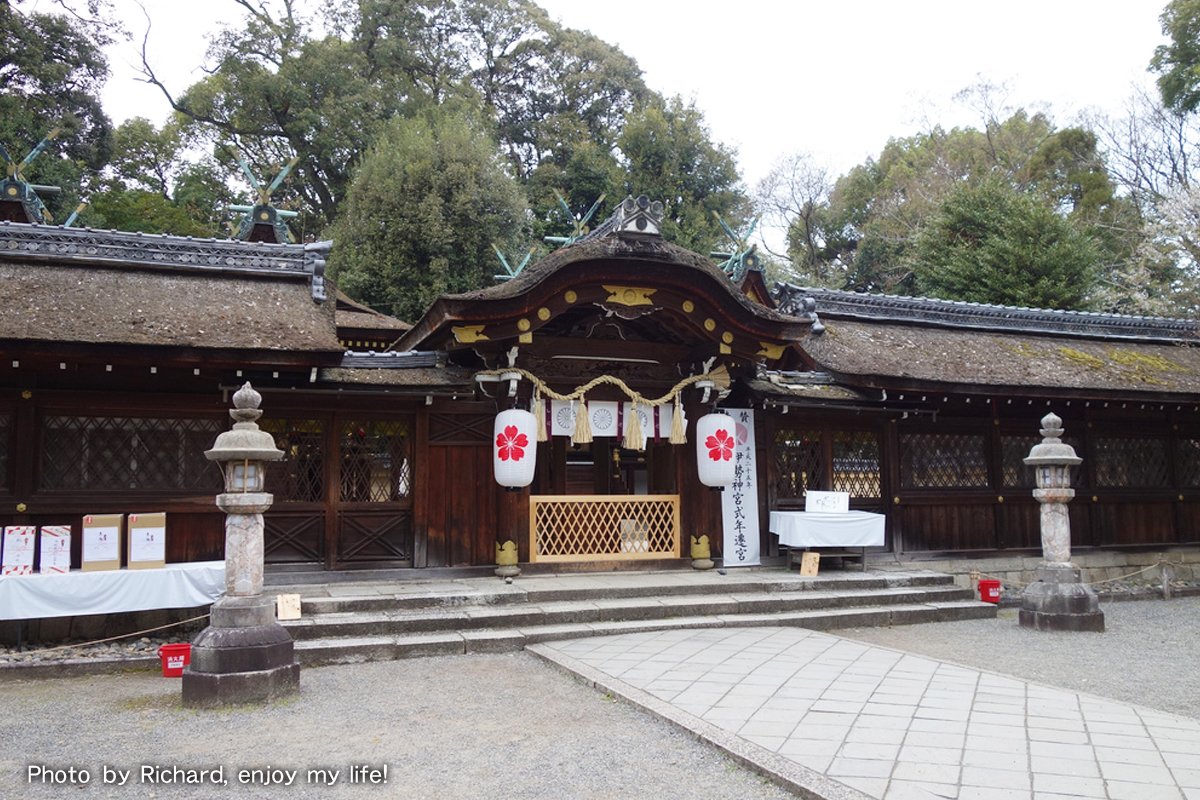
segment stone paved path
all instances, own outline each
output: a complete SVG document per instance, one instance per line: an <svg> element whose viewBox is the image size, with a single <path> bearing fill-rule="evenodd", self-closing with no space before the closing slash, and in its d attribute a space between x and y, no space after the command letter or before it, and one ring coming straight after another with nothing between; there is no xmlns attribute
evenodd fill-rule
<svg viewBox="0 0 1200 800"><path fill-rule="evenodd" d="M540 645L535 651L607 689L700 732L711 726L750 744L750 757L761 756L764 766L780 758L797 766L801 787L807 773L818 794L834 797L839 790L818 787L822 777L881 800L952 798L956 800L1064 800L1068 798L1100 798L1106 800L1200 800L1200 721L1110 700L1087 696L803 629L757 628L673 631L622 635Z"/></svg>

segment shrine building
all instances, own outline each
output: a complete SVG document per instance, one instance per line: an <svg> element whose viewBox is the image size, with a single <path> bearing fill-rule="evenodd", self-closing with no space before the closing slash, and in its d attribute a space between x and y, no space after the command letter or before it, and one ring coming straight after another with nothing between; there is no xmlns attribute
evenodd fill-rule
<svg viewBox="0 0 1200 800"><path fill-rule="evenodd" d="M377 313L339 294L323 272L332 243L206 240L0 221L0 343L0 525L73 525L73 566L79 567L79 520L87 514L166 512L168 562L222 559L224 516L213 503L222 475L202 454L228 425L229 396L247 380L262 394L263 421L285 457L267 467L266 559L268 572L382 569L417 575L438 568L490 568L513 561L522 570L687 568L704 562L781 564L783 552L768 522L771 511L803 509L809 491L848 492L850 508L884 516L885 544L868 552L868 563L1041 556L1033 473L1023 462L1050 410L1064 420L1065 440L1082 457L1070 510L1075 556L1196 551L1200 539L1200 332L1192 321L1005 307L779 286L772 292L752 262L718 264L661 237L661 204L628 199L597 229L494 287L439 298L412 326ZM717 412L732 416L737 475L723 490L706 485L702 420ZM514 408L533 426L512 431L497 449L497 416ZM533 463L528 486L502 487L496 470Z"/></svg>

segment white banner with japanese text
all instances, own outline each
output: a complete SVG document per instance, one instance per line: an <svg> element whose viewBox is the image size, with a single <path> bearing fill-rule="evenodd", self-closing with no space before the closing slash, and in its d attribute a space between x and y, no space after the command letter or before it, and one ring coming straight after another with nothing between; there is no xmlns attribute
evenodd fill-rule
<svg viewBox="0 0 1200 800"><path fill-rule="evenodd" d="M733 483L722 492L723 519L723 541L722 554L724 567L755 566L760 564L759 534L759 505L754 426L754 413L752 409L721 409L735 420L736 425L734 457L735 461L735 475Z"/></svg>

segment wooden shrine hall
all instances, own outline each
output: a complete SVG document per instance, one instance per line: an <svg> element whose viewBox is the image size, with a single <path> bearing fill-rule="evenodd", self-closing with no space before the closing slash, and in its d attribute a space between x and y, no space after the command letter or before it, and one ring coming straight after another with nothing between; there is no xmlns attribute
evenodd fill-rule
<svg viewBox="0 0 1200 800"><path fill-rule="evenodd" d="M202 455L228 423L229 395L247 380L263 395L263 426L285 455L267 467L267 570L421 569L506 564L557 569L623 569L690 565L718 557L736 563L743 547L770 563L781 550L767 523L771 511L803 508L808 491L846 491L852 509L884 515L887 541L873 557L900 560L1040 553L1038 510L1027 455L1049 410L1064 419L1065 439L1082 458L1070 507L1076 553L1193 547L1200 542L1200 334L1188 321L999 307L780 286L772 295L755 265L733 258L723 266L662 239L660 204L629 198L594 231L494 287L440 298L411 327L353 302L325 280L324 261L332 245L205 240L0 222L0 291L7 311L0 320L0 525L73 525L76 568L80 520L86 514L166 512L169 563L222 558L224 516L213 504L222 476ZM717 411L733 416L736 478L723 492L706 485L706 452L724 458L725 439L697 428ZM507 488L496 480L518 466L530 472ZM498 415L516 410L524 422L497 426Z"/></svg>

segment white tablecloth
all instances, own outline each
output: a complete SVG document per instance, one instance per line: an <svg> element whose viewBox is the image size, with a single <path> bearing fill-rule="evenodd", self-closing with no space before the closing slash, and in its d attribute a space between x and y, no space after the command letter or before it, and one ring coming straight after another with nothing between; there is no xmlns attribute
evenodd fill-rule
<svg viewBox="0 0 1200 800"><path fill-rule="evenodd" d="M779 535L779 544L791 547L860 547L881 546L885 544L885 516L865 511L851 511L843 513L788 511L771 511L769 519L769 531Z"/></svg>
<svg viewBox="0 0 1200 800"><path fill-rule="evenodd" d="M211 603L225 592L225 561L205 562L170 564L160 569L98 571L94 572L75 571L63 574L37 574L22 576L0 576L0 619L27 619L202 606Z"/></svg>

